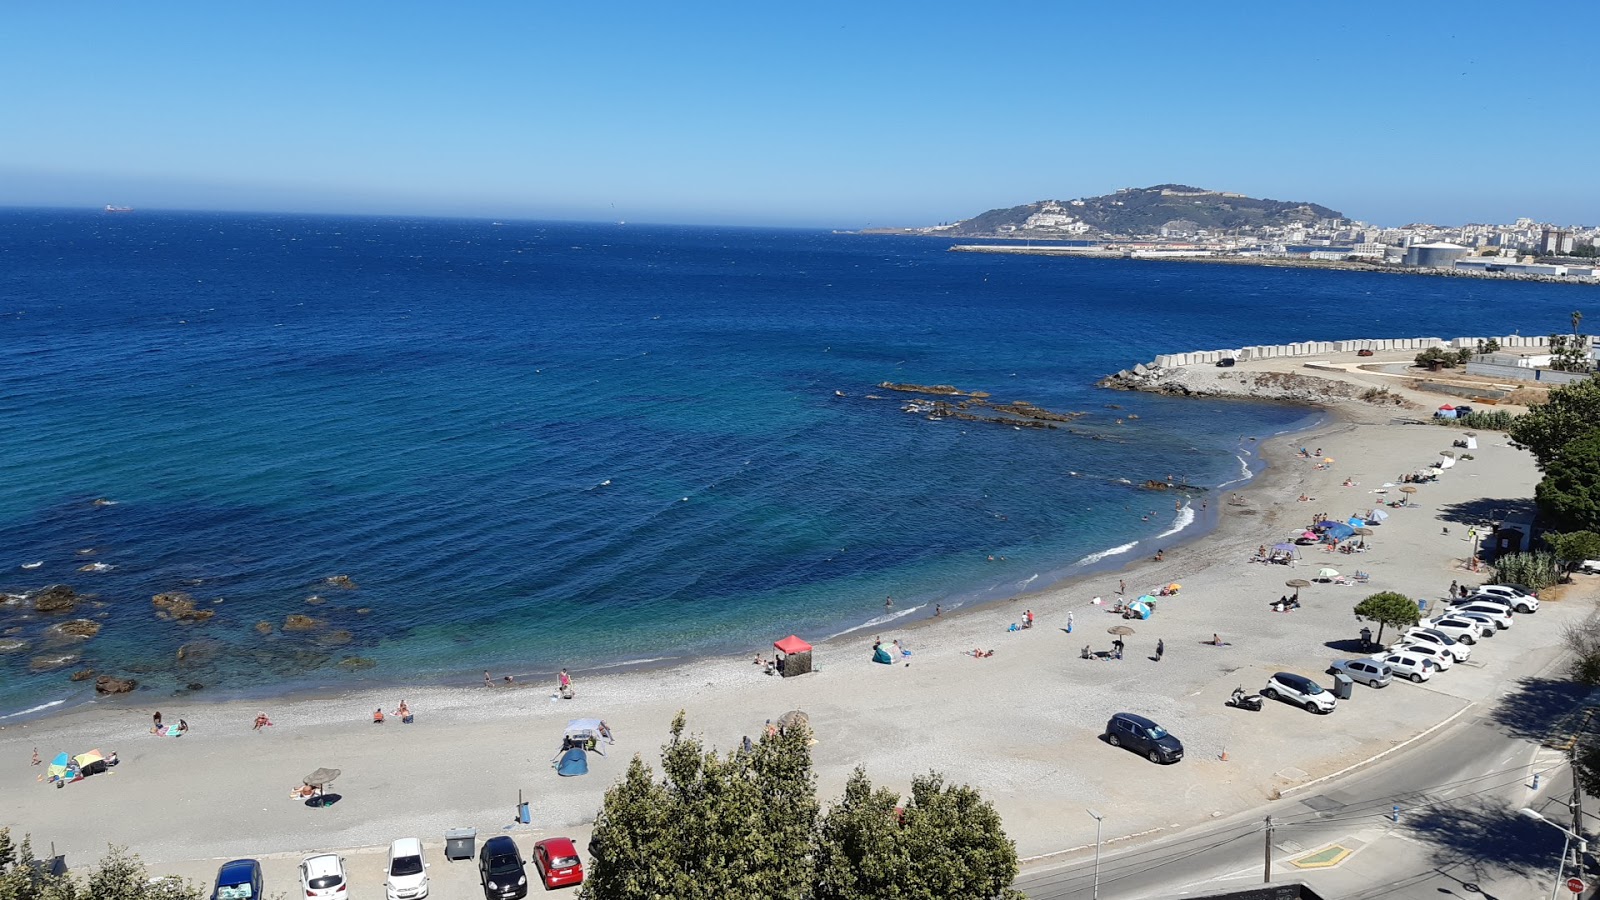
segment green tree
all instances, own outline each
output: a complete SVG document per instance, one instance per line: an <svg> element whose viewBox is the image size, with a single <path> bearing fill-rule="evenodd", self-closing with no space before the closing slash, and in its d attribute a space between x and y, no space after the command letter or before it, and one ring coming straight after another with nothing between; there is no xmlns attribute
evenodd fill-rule
<svg viewBox="0 0 1600 900"><path fill-rule="evenodd" d="M675 825L670 819L669 800L663 787L655 782L650 769L636 754L621 781L606 791L589 846L590 859L579 897L613 900L646 900L670 897L673 874L671 866L677 855Z"/></svg>
<svg viewBox="0 0 1600 900"><path fill-rule="evenodd" d="M1354 608L1355 615L1361 619L1377 621L1380 625L1377 641L1381 645L1384 626L1403 628L1415 625L1420 620L1420 611L1416 602L1401 594L1394 592L1385 591L1371 594Z"/></svg>
<svg viewBox="0 0 1600 900"><path fill-rule="evenodd" d="M1514 442L1529 449L1542 469L1547 467L1564 445L1600 426L1600 381L1586 379L1553 389L1546 403L1533 407L1525 414L1517 418L1507 433Z"/></svg>
<svg viewBox="0 0 1600 900"><path fill-rule="evenodd" d="M1563 533L1546 533L1543 538L1553 553L1561 562L1565 571L1569 573L1584 561L1591 559L1600 559L1600 535L1590 529Z"/></svg>
<svg viewBox="0 0 1600 900"><path fill-rule="evenodd" d="M68 874L53 874L35 861L30 841L26 838L19 845L13 841L8 830L0 827L0 900L201 900L203 888L176 878L151 879L142 861L122 848L112 847L106 856L79 881Z"/></svg>
<svg viewBox="0 0 1600 900"><path fill-rule="evenodd" d="M1005 835L998 813L976 790L966 785L946 786L940 776L932 773L913 779L910 799L905 807L904 820L906 855L914 861L902 886L901 896L913 900L942 900L946 898L1003 898L1021 900L1022 895L1009 888L1018 873L1018 861L1014 843Z"/></svg>
<svg viewBox="0 0 1600 900"><path fill-rule="evenodd" d="M897 896L911 866L897 810L899 796L885 788L874 789L863 770L858 767L848 779L841 799L829 809L822 821L816 843L816 900L871 900Z"/></svg>
<svg viewBox="0 0 1600 900"><path fill-rule="evenodd" d="M1555 456L1544 464L1544 476L1535 488L1535 499L1541 511L1557 528L1579 530L1600 530L1600 428L1595 428L1561 446Z"/></svg>

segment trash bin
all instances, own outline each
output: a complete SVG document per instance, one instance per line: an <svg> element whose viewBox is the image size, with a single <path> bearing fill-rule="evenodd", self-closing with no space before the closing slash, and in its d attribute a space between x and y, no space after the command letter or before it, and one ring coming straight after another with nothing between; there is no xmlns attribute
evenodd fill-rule
<svg viewBox="0 0 1600 900"><path fill-rule="evenodd" d="M472 828L449 829L445 833L445 856L447 860L469 860L474 856L475 846L476 830Z"/></svg>
<svg viewBox="0 0 1600 900"><path fill-rule="evenodd" d="M1342 673L1334 674L1334 681L1333 692L1336 698L1342 700L1347 700L1352 697L1353 689L1353 679L1349 676Z"/></svg>

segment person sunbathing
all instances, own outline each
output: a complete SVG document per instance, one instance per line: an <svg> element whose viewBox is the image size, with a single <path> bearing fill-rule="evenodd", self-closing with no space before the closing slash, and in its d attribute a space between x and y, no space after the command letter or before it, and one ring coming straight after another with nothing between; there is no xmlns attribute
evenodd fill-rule
<svg viewBox="0 0 1600 900"><path fill-rule="evenodd" d="M385 721L385 715L381 708L379 708L374 711L372 719L373 723L378 724L383 724Z"/></svg>
<svg viewBox="0 0 1600 900"><path fill-rule="evenodd" d="M264 712L260 712L255 718L252 730L258 731L265 727L273 725L268 716Z"/></svg>

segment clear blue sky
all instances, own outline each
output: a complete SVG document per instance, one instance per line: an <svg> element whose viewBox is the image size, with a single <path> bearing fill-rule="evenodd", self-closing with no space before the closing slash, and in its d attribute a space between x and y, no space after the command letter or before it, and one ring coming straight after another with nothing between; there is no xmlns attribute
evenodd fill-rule
<svg viewBox="0 0 1600 900"><path fill-rule="evenodd" d="M1378 223L1504 221L1519 215L1571 223L1600 221L1600 179L1594 172L1600 3L1553 0L1526 9L1505 3L1045 2L564 3L487 1L474 3L7 3L0 17L0 205L374 212L669 222L839 226L927 224L1044 198L1068 198L1174 181L1280 199L1313 200Z"/></svg>

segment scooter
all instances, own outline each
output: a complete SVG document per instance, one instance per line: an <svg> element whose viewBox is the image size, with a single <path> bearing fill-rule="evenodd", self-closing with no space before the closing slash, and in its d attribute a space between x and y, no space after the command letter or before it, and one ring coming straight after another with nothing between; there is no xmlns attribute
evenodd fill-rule
<svg viewBox="0 0 1600 900"><path fill-rule="evenodd" d="M1246 694L1240 685L1226 703L1227 706L1252 711L1260 711L1263 707L1263 698L1256 694Z"/></svg>

